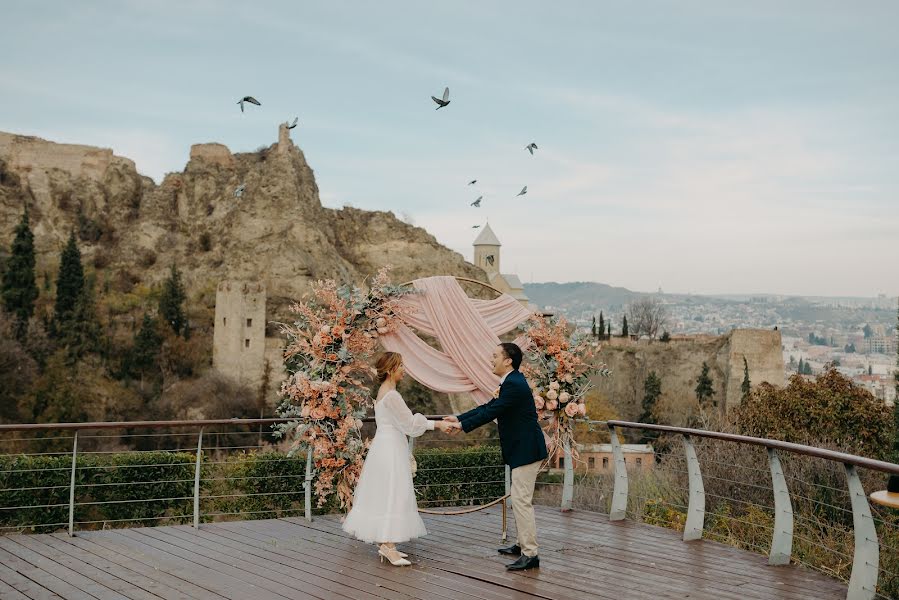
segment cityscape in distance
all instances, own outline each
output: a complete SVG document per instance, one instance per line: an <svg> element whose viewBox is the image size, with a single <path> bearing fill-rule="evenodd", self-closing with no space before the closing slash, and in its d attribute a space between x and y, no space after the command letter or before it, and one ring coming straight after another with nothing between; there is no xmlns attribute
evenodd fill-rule
<svg viewBox="0 0 899 600"><path fill-rule="evenodd" d="M620 335L623 319L631 302L647 295L663 303L667 319L666 331L671 335L722 335L733 329L778 329L782 336L785 374L787 378L802 371L805 376L817 375L829 364L834 364L839 371L889 404L895 400L893 373L895 368L897 337L897 299L883 294L873 297L796 296L772 294L729 294L703 295L668 293L661 290L652 293L638 292L597 282L580 282L562 283L524 283L524 290L532 302L543 310L564 316L584 332L590 332L594 317L598 320L601 313L605 324L611 323L613 336Z"/></svg>

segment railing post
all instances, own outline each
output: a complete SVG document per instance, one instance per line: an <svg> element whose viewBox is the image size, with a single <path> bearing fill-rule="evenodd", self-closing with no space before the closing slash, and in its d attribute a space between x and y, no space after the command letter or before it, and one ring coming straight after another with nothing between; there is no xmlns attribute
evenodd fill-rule
<svg viewBox="0 0 899 600"><path fill-rule="evenodd" d="M76 472L77 457L78 437L78 430L75 429L72 453L71 471L70 482L69 515L68 534L71 538L74 536L74 520L75 498Z"/></svg>
<svg viewBox="0 0 899 600"><path fill-rule="evenodd" d="M791 499L789 491L779 458L773 448L767 448L772 482L772 488L774 500L775 516L772 538L768 561L770 565L786 565L790 563L793 535L793 513Z"/></svg>
<svg viewBox="0 0 899 600"><path fill-rule="evenodd" d="M311 445L307 446L306 466L304 484L305 508L305 517L307 521L312 521L311 499L312 485L312 473L313 457L312 455L313 449Z"/></svg>
<svg viewBox="0 0 899 600"><path fill-rule="evenodd" d="M869 504L855 466L848 464L844 464L847 477L847 483L852 507L854 531L854 551L853 564L847 594L847 600L869 600L875 598L879 572L879 544L876 531Z"/></svg>
<svg viewBox="0 0 899 600"><path fill-rule="evenodd" d="M510 496L503 502L507 508L511 508L511 499L510 495L511 491L511 468L507 463L505 466L505 492L504 492L506 496Z"/></svg>
<svg viewBox="0 0 899 600"><path fill-rule="evenodd" d="M689 487L689 500L688 513L683 534L683 541L700 539L703 534L705 510L705 497L700 465L693 446L688 435L684 435L683 440L688 469Z"/></svg>
<svg viewBox="0 0 899 600"><path fill-rule="evenodd" d="M571 511L573 502L573 486L574 472L572 455L570 443L566 442L564 445L564 469L562 493L561 506L561 511Z"/></svg>
<svg viewBox="0 0 899 600"><path fill-rule="evenodd" d="M201 474L202 450L203 428L200 428L198 438L195 465L194 490L194 500L193 513L194 521L193 525L195 529L199 529L200 503L200 482Z"/></svg>
<svg viewBox="0 0 899 600"><path fill-rule="evenodd" d="M628 501L628 480L625 460L622 448L618 438L618 431L616 427L610 427L614 466L614 485L609 521L625 520Z"/></svg>

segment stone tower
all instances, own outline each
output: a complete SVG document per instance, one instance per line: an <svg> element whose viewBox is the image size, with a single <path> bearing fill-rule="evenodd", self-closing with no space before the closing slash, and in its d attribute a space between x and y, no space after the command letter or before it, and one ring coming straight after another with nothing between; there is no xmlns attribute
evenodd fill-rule
<svg viewBox="0 0 899 600"><path fill-rule="evenodd" d="M224 281L218 285L216 296L213 348L213 367L218 371L244 384L254 387L260 385L264 377L266 342L265 337L266 315L266 290L264 285L259 283Z"/></svg>
<svg viewBox="0 0 899 600"><path fill-rule="evenodd" d="M785 386L785 380L781 333L777 330L745 329L734 329L727 336L728 342L724 349L727 353L725 376L725 408L729 409L740 404L742 397L741 387L744 376L743 357L747 362L750 378L753 388L763 381L779 387Z"/></svg>
<svg viewBox="0 0 899 600"><path fill-rule="evenodd" d="M276 151L280 154L287 154L293 146L293 143L290 134L289 124L285 122L279 125L278 140Z"/></svg>
<svg viewBox="0 0 899 600"><path fill-rule="evenodd" d="M482 269L490 276L500 273L500 243L488 222L473 243L474 249L474 264Z"/></svg>

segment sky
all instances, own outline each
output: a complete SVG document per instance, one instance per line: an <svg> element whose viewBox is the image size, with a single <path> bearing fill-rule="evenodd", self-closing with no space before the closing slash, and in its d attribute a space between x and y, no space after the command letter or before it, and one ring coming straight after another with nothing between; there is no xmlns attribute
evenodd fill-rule
<svg viewBox="0 0 899 600"><path fill-rule="evenodd" d="M292 136L314 170L324 206L387 210L433 234L438 241L472 259L473 225L489 221L502 243L502 267L525 281L596 281L643 291L861 296L899 295L899 3L890 0L847 2L826 0L587 2L559 1L351 2L85 1L2 0L0 46L0 130L62 142L104 146L135 161L140 172L160 181L166 172L182 171L194 143L219 142L240 153L276 142L278 122L300 117ZM263 102L242 114L235 102L246 94ZM449 87L451 104L438 111L431 98ZM530 141L539 144L533 157L524 148ZM468 205L483 194L481 209Z"/></svg>

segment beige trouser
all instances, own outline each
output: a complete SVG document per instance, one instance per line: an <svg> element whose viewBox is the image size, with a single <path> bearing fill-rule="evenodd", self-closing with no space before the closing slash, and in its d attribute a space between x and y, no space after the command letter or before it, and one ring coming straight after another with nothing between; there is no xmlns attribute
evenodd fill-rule
<svg viewBox="0 0 899 600"><path fill-rule="evenodd" d="M533 463L517 467L511 470L511 499L517 534L517 543L520 547L523 555L530 557L536 556L538 550L535 517L532 501L537 475L543 462L540 460Z"/></svg>

